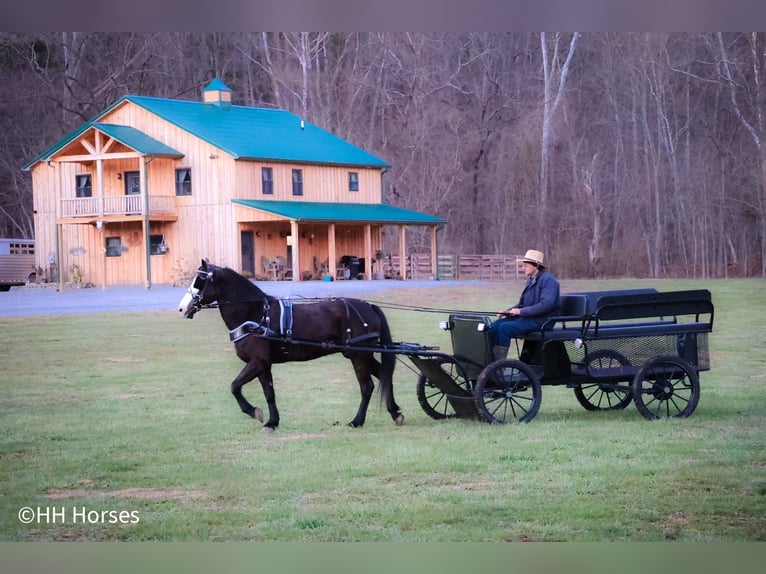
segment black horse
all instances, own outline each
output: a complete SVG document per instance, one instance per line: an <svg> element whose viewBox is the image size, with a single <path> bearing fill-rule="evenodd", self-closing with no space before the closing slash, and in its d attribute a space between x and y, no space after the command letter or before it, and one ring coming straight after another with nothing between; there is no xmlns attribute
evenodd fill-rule
<svg viewBox="0 0 766 574"><path fill-rule="evenodd" d="M380 362L375 357L375 349L392 347L391 333L386 319L379 307L361 300L350 298L325 299L318 302L293 304L290 300L276 298L266 294L247 278L228 268L217 267L203 260L188 291L179 304L179 312L191 319L197 311L216 302L223 320L229 330L237 355L246 365L231 384L231 390L244 414L263 422L263 411L249 403L242 393L243 386L258 376L270 413L263 430L275 430L279 423L279 413L276 404L271 368L273 364L291 361L305 361L340 352L352 362L361 392L361 401L356 415L348 426L360 427L364 424L368 407L374 388L372 375L379 379L381 398L396 425L403 425L404 418L394 399L393 380L395 357L391 352L380 353Z"/></svg>

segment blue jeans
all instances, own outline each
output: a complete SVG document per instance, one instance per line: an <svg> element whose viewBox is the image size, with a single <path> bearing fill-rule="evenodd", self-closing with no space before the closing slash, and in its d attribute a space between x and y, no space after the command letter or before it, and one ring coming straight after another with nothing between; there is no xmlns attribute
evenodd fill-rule
<svg viewBox="0 0 766 574"><path fill-rule="evenodd" d="M501 318L493 322L490 327L490 340L493 345L509 347L511 339L516 338L522 335L537 329L539 325L537 321L530 319L518 317L514 318Z"/></svg>

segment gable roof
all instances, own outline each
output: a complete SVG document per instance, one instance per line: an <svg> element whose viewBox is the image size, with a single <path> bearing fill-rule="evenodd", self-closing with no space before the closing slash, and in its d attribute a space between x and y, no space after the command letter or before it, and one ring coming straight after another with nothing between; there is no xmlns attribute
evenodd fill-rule
<svg viewBox="0 0 766 574"><path fill-rule="evenodd" d="M98 116L72 132L63 139L22 167L25 171L39 161L45 160L70 143L90 127L109 125L129 130L133 128L98 122L118 107L131 103L140 107L240 160L258 160L362 167L389 168L389 164L383 160L286 110L250 107L233 105L221 106L204 102L131 95L126 95L101 112ZM211 84L215 89L228 89L223 83L219 86Z"/></svg>
<svg viewBox="0 0 766 574"><path fill-rule="evenodd" d="M102 123L91 120L82 125L67 136L39 155L22 166L22 170L28 170L36 163L40 161L46 161L90 129L95 129L132 149L141 155L177 158L183 157L184 154L130 126Z"/></svg>
<svg viewBox="0 0 766 574"><path fill-rule="evenodd" d="M140 131L132 127L112 124L96 123L92 123L91 125L106 135L134 150L143 155L174 157L180 158L185 155Z"/></svg>
<svg viewBox="0 0 766 574"><path fill-rule="evenodd" d="M390 167L385 161L316 126L285 110L249 107L233 105L223 107L207 103L140 96L126 96L125 100L139 106L241 160L263 160L371 167Z"/></svg>
<svg viewBox="0 0 766 574"><path fill-rule="evenodd" d="M292 220L304 222L357 222L387 224L411 224L415 225L434 224L445 224L446 220L438 217L385 204L368 204L286 201L256 200L234 199L232 203L243 206L274 214Z"/></svg>

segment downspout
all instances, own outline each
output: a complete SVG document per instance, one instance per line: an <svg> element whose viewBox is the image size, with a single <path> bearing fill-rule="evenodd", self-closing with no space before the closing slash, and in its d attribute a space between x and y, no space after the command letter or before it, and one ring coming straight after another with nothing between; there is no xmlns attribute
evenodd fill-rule
<svg viewBox="0 0 766 574"><path fill-rule="evenodd" d="M142 185L144 192L144 236L145 246L146 268L147 277L146 282L146 286L147 290L151 289L151 256L150 233L150 217L149 204L148 181L148 173L147 166L153 161L154 157L150 155L149 159L144 161L143 178Z"/></svg>

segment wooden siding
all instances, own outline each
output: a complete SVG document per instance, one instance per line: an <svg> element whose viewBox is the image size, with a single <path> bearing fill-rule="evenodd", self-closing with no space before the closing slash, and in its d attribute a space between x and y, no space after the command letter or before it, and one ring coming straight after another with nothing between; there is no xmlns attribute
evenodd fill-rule
<svg viewBox="0 0 766 574"><path fill-rule="evenodd" d="M267 163L252 161L240 161L236 163L235 192L232 198L239 199L260 199L284 201L312 201L336 203L356 203L375 204L381 202L381 170L377 169L277 163ZM262 167L271 167L273 171L273 194L262 194ZM303 173L303 196L294 196L292 192L292 169L301 169ZM348 188L348 172L356 172L359 177L359 191L351 192Z"/></svg>
<svg viewBox="0 0 766 574"><path fill-rule="evenodd" d="M159 158L147 159L118 143L113 143L107 151L119 154L113 159L87 160L88 148L77 140L58 152L51 163L39 162L32 167L38 266L47 270L50 261L60 260L61 282L70 282L73 265L78 265L84 281L97 285L146 283L146 255L144 215L132 215L133 209L125 198L125 172L145 169L150 203L164 213L172 210L172 218L163 218L152 208L150 234L164 234L169 249L166 255L151 255L151 283L171 283L195 270L202 258L242 271L241 230L261 231L255 242L255 269L259 273L261 257L288 256L287 236L292 230L290 222L279 217L232 204L231 199L263 199L344 203L380 203L382 169L234 160L230 155L130 102L125 102L98 120L104 123L130 126L184 154L180 159ZM298 273L315 274L314 258L323 262L329 260L328 225L297 224L298 236L294 238L300 256ZM367 226L339 224L335 227L336 259L348 255L365 258L369 270L370 254L365 252L366 245L373 255L381 246L381 226L371 226L369 244L366 238ZM192 173L192 193L188 196L175 196L175 169L190 168ZM76 199L76 174L91 174L92 198L82 202ZM105 239L119 236L125 251L118 257L105 257ZM262 195L261 167L273 168L274 195ZM303 196L292 196L292 169L303 170ZM358 173L359 191L348 190L348 174L352 171ZM93 149L101 136L88 133L84 137ZM106 213L94 215L94 206L111 205ZM94 224L97 219L106 222L100 233ZM143 205L143 194L136 204ZM153 204L152 197L161 200Z"/></svg>

